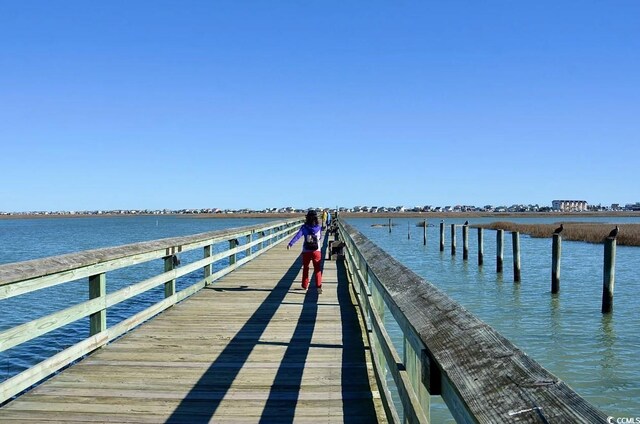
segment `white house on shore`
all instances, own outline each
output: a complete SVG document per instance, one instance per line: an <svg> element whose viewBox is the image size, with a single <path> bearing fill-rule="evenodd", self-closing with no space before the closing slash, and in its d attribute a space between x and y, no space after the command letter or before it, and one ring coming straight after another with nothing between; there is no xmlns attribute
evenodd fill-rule
<svg viewBox="0 0 640 424"><path fill-rule="evenodd" d="M552 200L552 209L556 211L567 212L580 212L588 210L587 206L587 202L583 200Z"/></svg>

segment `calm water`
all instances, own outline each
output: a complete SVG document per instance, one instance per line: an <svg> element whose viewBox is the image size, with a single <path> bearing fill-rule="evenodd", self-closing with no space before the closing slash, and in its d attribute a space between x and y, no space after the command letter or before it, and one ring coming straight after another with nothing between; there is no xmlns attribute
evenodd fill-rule
<svg viewBox="0 0 640 424"><path fill-rule="evenodd" d="M395 219L392 234L387 227L375 228L370 225L387 223L387 219L350 219L349 223L418 274L437 286L481 319L491 325L584 397L610 415L623 416L640 416L640 315L640 276L640 248L617 246L614 313L607 317L600 313L602 290L602 245L563 241L560 295L550 295L551 239L532 239L521 234L522 283L513 284L510 234L505 233L504 273L498 276L495 271L495 231L484 230L484 268L477 267L476 229L469 231L470 260L462 261L462 231L458 229L457 256L450 256L450 223L462 224L464 219L446 221L446 245L444 253L439 251L439 219L429 220L436 226L428 228L428 244L423 247L422 228L414 226L420 219ZM8 263L90 249L255 224L264 219L205 219L161 216L142 217L0 220L0 263ZM84 299L88 297L86 281L79 281L0 302L0 330L71 305L70 299ZM88 323L83 320L0 354L0 382L32 365L37 356L48 356L70 345L69 335L76 341L88 336ZM107 289L111 292L158 272L164 265L159 261L108 274ZM159 288L109 311L108 320L111 325L161 299L163 291ZM432 399L432 417L435 423L451 421L439 398ZM44 295L49 304L37 312L26 306L37 300L39 304ZM558 219L529 219L512 219L519 222L554 222ZM196 282L197 278L178 280L179 289ZM639 218L623 219L616 217L615 223L640 222ZM471 219L471 224L496 221L491 218ZM187 262L197 259L201 252L194 252L193 258L186 255L180 259Z"/></svg>
<svg viewBox="0 0 640 424"><path fill-rule="evenodd" d="M388 233L388 227L377 228L370 225L388 223L386 219L350 219L349 223L419 275L440 288L455 300L498 331L593 404L609 415L640 417L640 297L640 247L617 246L614 314L605 316L601 315L603 245L563 241L562 252L560 293L553 297L550 292L551 276L551 239L536 239L521 234L521 283L513 284L512 246L510 232L504 234L504 271L502 275L495 273L496 231L484 230L484 267L477 266L477 229L469 230L469 261L462 261L462 230L457 228L457 246L456 257L450 254L450 224L462 224L465 219L445 220L445 252L439 252L439 219L430 220L434 227L428 227L427 246L423 246L423 229L415 226L419 219L395 219L392 232ZM439 398L433 398L432 417L436 423L450 421ZM552 223L558 219L509 219L525 223L539 222ZM598 221L640 222L639 218L621 219L617 217ZM470 224L497 221L490 218L470 219Z"/></svg>

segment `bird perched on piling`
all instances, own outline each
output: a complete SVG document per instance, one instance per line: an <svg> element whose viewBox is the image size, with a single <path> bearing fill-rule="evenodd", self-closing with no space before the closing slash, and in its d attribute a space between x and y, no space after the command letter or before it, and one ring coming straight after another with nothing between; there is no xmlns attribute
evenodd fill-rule
<svg viewBox="0 0 640 424"><path fill-rule="evenodd" d="M612 238L615 239L617 236L619 232L619 228L617 224L614 229L610 232L608 238Z"/></svg>
<svg viewBox="0 0 640 424"><path fill-rule="evenodd" d="M466 226L470 225L469 224L469 221L467 220L466 220L463 225Z"/></svg>
<svg viewBox="0 0 640 424"><path fill-rule="evenodd" d="M559 227L555 229L553 234L560 234L563 230L564 228L562 223Z"/></svg>

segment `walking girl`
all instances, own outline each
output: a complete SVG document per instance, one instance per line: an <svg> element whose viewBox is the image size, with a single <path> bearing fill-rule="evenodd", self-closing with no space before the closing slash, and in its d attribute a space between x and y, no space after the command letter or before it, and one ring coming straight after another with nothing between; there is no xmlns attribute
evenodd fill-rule
<svg viewBox="0 0 640 424"><path fill-rule="evenodd" d="M287 245L288 250L303 236L302 256L303 270L302 281L301 285L304 290L307 290L310 282L309 273L309 269L310 261L313 265L314 273L318 294L322 294L321 250L320 252L321 228L318 218L317 212L313 210L309 210L306 215L305 222Z"/></svg>

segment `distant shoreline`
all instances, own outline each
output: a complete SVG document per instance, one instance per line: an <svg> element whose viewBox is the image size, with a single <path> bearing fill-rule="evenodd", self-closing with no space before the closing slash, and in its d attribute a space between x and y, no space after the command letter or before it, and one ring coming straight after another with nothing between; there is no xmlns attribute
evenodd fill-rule
<svg viewBox="0 0 640 424"><path fill-rule="evenodd" d="M605 211L601 212L524 212L520 213L500 212L385 212L378 213L364 212L340 212L339 215L346 218L378 218L382 219L395 218L419 218L423 219L436 218L494 218L498 219L511 218L554 217L570 218L575 217L640 217L640 211ZM200 214L164 214L160 215L154 214L53 214L16 214L0 215L0 219L24 219L69 218L73 219L84 218L149 216L164 217L169 216L183 218L218 219L231 218L260 218L275 219L303 217L304 213L222 213Z"/></svg>

